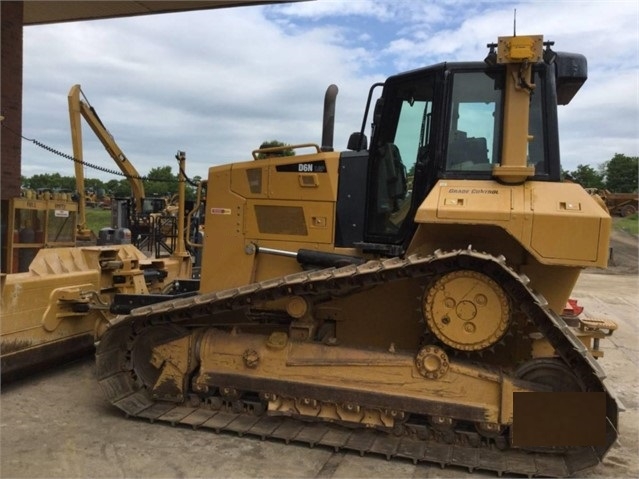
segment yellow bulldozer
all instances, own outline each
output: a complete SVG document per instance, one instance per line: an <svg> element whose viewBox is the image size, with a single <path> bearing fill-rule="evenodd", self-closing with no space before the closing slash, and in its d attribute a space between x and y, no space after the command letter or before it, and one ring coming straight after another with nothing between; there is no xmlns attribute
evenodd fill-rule
<svg viewBox="0 0 639 479"><path fill-rule="evenodd" d="M587 78L587 63L583 55L557 52L540 35L500 37L482 62L443 63L396 75L371 87L360 130L351 136L347 151L335 152L332 145L337 87L328 87L321 144L292 145L296 156L277 156L277 148L253 151L253 160L209 168L207 188L203 264L198 294L151 303L143 294L121 294L119 315L109 321L97 341L97 379L107 399L128 416L261 437L456 466L529 475L567 476L599 463L617 437L617 403L603 383L605 375L597 360L601 328L579 322L568 325L560 315L583 267L606 267L611 223L610 215L579 186L561 181L556 105L568 104Z"/></svg>

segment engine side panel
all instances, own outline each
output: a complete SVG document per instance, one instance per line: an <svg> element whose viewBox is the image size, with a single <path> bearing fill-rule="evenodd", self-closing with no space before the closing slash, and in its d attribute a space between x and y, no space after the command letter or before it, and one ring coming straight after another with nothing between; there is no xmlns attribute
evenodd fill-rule
<svg viewBox="0 0 639 479"><path fill-rule="evenodd" d="M299 271L300 267L294 259L255 254L256 246L293 251L303 248L334 252L336 204L340 155L336 153L317 153L319 154L269 158L212 168L209 172L204 252L201 291L206 292L245 285L271 277L289 274Z"/></svg>

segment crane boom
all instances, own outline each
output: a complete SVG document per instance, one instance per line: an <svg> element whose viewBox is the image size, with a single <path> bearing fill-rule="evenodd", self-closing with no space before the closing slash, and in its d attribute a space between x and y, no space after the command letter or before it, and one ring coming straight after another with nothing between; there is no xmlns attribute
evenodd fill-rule
<svg viewBox="0 0 639 479"><path fill-rule="evenodd" d="M122 151L101 121L94 109L79 97L82 92L80 85L76 84L70 90L68 96L69 109L73 154L76 160L75 165L76 186L79 194L78 225L78 235L81 236L87 231L86 226L85 197L83 163L83 155L81 118L84 118L111 157L128 180L130 184L132 193L137 211L141 211L143 201L145 194L143 182L138 172Z"/></svg>

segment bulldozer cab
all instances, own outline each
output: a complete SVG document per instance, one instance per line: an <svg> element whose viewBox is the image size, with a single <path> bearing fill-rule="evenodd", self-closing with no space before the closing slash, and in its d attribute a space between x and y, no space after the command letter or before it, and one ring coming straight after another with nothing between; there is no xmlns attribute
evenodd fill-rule
<svg viewBox="0 0 639 479"><path fill-rule="evenodd" d="M373 115L366 220L363 249L386 252L390 255L403 254L416 228L413 218L417 209L438 181L444 179L490 180L495 178L494 169L504 161L502 149L505 125L514 120L505 114L506 66L475 62L445 63L390 77L385 83ZM585 79L585 58L552 52L552 63L538 62L532 68L533 85L530 95L526 166L534 168L534 174L527 179L538 181L560 181L560 167L556 108L558 96L566 104ZM563 65L571 60L576 66L570 73Z"/></svg>

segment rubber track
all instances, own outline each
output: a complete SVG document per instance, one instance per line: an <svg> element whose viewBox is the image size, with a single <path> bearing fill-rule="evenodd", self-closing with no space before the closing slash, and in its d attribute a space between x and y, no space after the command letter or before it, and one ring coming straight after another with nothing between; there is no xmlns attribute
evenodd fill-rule
<svg viewBox="0 0 639 479"><path fill-rule="evenodd" d="M583 344L570 330L562 319L548 307L547 302L528 287L528 279L507 267L503 258L467 249L450 252L438 252L426 257L414 256L369 262L362 265L300 273L228 290L154 304L133 310L130 315L117 317L97 345L96 357L98 381L107 399L130 416L215 430L282 440L356 451L361 454L380 454L390 459L395 457L440 464L443 468L449 465L462 466L471 471L478 469L532 476L562 477L571 475L598 464L617 438L617 404L603 384L604 372ZM142 385L138 384L129 359L129 349L135 333L152 324L177 324L206 318L214 326L213 314L291 295L311 296L356 290L364 286L382 285L392 281L410 277L431 278L456 269L467 269L480 271L497 281L552 345L590 392L606 393L607 425L605 446L576 448L565 454L533 453L515 449L502 450L421 440L409 437L396 437L379 431L345 428L332 424L299 421L288 417L254 415L180 406L173 403L156 402Z"/></svg>

